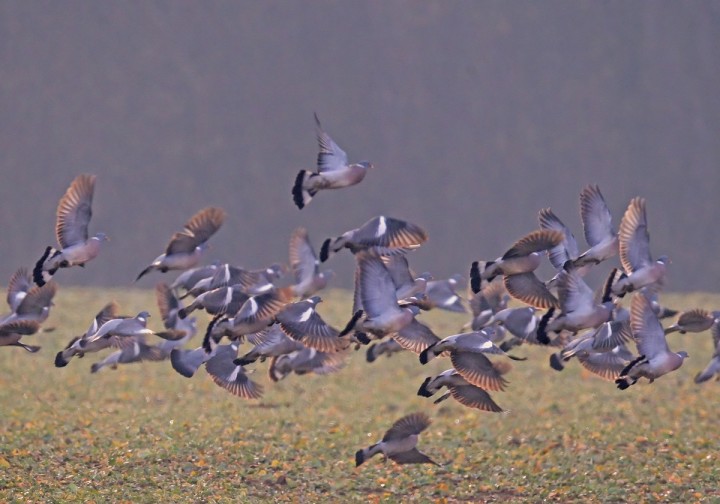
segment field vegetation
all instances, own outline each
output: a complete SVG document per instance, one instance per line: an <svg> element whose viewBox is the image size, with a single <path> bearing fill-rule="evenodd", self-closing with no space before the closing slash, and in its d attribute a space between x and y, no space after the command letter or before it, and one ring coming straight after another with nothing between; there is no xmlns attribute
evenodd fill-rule
<svg viewBox="0 0 720 504"><path fill-rule="evenodd" d="M90 364L101 357L91 354L60 369L53 367L53 357L74 335L82 333L103 303L115 298L128 315L152 307L151 328L161 326L152 291L62 288L47 326L56 326L54 332L27 337L27 342L44 346L37 355L16 348L0 348L0 501L5 502L610 502L720 502L717 417L719 383L693 384L693 376L704 367L713 351L709 333L669 336L671 349L686 349L691 356L681 369L649 385L645 381L625 391L582 370L574 361L561 374L548 367L548 348L522 346L513 352L529 359L513 363L508 390L491 394L507 413L495 414L468 409L451 400L436 405L415 393L425 377L451 366L443 357L423 366L408 352L367 364L362 351L350 353L347 366L334 376L293 375L274 385L266 376L267 363L256 363L253 377L266 387L262 400L240 400L213 384L203 369L189 380L176 373L168 362L132 364L90 375ZM445 465L399 466L376 457L355 469L354 451L377 441L397 418L414 411L425 411L434 421L420 439L420 449ZM326 292L319 313L339 327L350 313L350 293L338 290ZM663 302L675 308L720 308L720 295L664 295ZM433 312L421 316L441 336L457 333L466 319L462 315Z"/></svg>

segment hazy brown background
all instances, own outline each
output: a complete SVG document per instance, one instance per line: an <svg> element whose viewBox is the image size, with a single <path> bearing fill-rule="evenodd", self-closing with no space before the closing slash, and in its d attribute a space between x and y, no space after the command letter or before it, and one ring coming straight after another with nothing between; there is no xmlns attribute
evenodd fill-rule
<svg viewBox="0 0 720 504"><path fill-rule="evenodd" d="M98 174L92 231L106 231L112 238L102 255L84 270L61 271L60 283L130 286L135 275L163 249L169 237L197 210L210 204L224 207L230 214L209 256L252 268L287 259L287 240L294 226L307 225L316 244L382 213L414 221L430 230L430 242L410 259L416 268L440 276L466 271L472 259L496 257L518 237L537 226L536 212L549 205L574 229L583 246L576 196L584 184L599 183L618 222L631 196L647 197L653 254L672 257L671 290L716 290L720 276L718 216L720 209L720 4L713 2L199 2L4 1L0 3L0 283L20 265L32 265L47 244L54 243L54 212L59 198L75 175L85 171ZM377 167L361 185L348 190L322 193L302 213L293 206L289 192L297 169L314 166L316 147L312 115L315 110L352 161L371 160ZM337 285L349 285L352 258L344 253L327 265L340 273ZM140 283L149 287L161 277L154 273Z"/></svg>

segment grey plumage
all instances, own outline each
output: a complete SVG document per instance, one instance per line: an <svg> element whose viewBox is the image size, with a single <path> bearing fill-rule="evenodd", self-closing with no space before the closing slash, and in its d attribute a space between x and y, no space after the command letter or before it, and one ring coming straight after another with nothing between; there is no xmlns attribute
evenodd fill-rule
<svg viewBox="0 0 720 504"><path fill-rule="evenodd" d="M164 253L159 256L137 276L135 282L151 271L156 270L163 272L171 270L185 270L196 267L200 260L202 253L207 247L207 240L218 231L224 221L226 214L221 208L209 207L198 212L187 221L183 230L172 235Z"/></svg>
<svg viewBox="0 0 720 504"><path fill-rule="evenodd" d="M33 270L33 280L38 286L42 286L49 281L58 269L77 265L81 266L93 259L99 254L102 242L107 241L107 236L103 233L99 233L92 237L88 236L88 226L92 216L92 205L96 175L82 174L75 178L58 203L55 228L57 241L59 249L48 246L41 258L37 261Z"/></svg>
<svg viewBox="0 0 720 504"><path fill-rule="evenodd" d="M431 423L430 417L423 413L414 413L405 416L395 422L391 428L386 432L381 441L368 447L357 451L355 455L356 467L361 465L368 459L380 453L399 464L414 463L430 463L436 465L440 465L416 448L420 433L427 429Z"/></svg>
<svg viewBox="0 0 720 504"><path fill-rule="evenodd" d="M293 201L299 209L303 209L320 190L337 189L353 186L361 182L369 169L374 166L370 163L365 161L358 163L349 164L347 155L322 128L319 118L316 113L315 118L319 151L317 158L316 171L304 170L298 171L292 190Z"/></svg>

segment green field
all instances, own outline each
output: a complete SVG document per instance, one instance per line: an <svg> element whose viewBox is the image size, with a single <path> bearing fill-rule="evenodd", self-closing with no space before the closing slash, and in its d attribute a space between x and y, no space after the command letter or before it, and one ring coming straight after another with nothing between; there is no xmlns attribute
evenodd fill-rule
<svg viewBox="0 0 720 504"><path fill-rule="evenodd" d="M333 376L291 376L275 385L266 376L267 363L256 363L254 376L266 389L260 401L242 401L213 384L203 369L190 380L175 373L168 362L132 364L90 375L90 365L100 354L86 356L59 370L53 366L54 355L73 335L81 334L104 303L115 298L128 315L151 306L151 328L161 328L152 291L61 288L47 326L56 326L55 332L27 337L26 342L44 346L37 355L18 348L0 348L0 502L408 502L720 502L720 469L718 465L718 382L695 385L692 378L708 361L713 350L709 333L669 336L671 349L689 351L690 358L681 369L648 386L646 381L624 391L583 371L575 361L559 374L548 367L549 349L524 346L513 351L529 360L513 363L508 390L491 395L508 413L494 414L465 408L450 399L437 406L415 393L425 377L451 366L443 357L422 367L414 354L400 354L367 364L363 352L351 353L347 367ZM420 438L420 449L446 466L399 466L375 457L356 470L354 451L375 442L398 417L413 411L426 411L435 422ZM332 290L318 310L330 322L339 326L350 313L350 293ZM431 311L421 317L441 336L457 333L467 317ZM674 308L720 308L720 295L665 296L663 301Z"/></svg>

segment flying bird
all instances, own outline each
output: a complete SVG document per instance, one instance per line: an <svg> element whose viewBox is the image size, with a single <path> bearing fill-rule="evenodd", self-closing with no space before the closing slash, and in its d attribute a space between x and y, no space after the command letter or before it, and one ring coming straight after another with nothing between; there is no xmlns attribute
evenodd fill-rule
<svg viewBox="0 0 720 504"><path fill-rule="evenodd" d="M395 422L391 428L386 432L381 441L363 449L357 451L355 456L356 468L370 458L380 453L399 464L420 463L429 463L441 466L416 448L420 433L427 429L431 423L430 417L423 413L413 413L403 417Z"/></svg>
<svg viewBox="0 0 720 504"><path fill-rule="evenodd" d="M626 389L637 382L639 378L644 377L649 379L651 383L656 379L679 368L688 356L686 351L674 352L669 349L663 328L648 299L641 293L635 293L631 301L631 313L630 324L639 355L639 357L629 363L615 382L620 390Z"/></svg>
<svg viewBox="0 0 720 504"><path fill-rule="evenodd" d="M131 337L131 341L122 348L112 353L102 360L91 365L91 373L96 373L105 367L110 367L115 370L119 364L125 364L148 361L161 361L167 358L170 353L164 351L158 346L147 344L143 336Z"/></svg>
<svg viewBox="0 0 720 504"><path fill-rule="evenodd" d="M339 337L340 331L326 323L317 311L317 306L322 300L318 295L301 301L287 305L274 317L282 330L290 337L308 347L313 348L321 352L336 352L349 347L349 340Z"/></svg>
<svg viewBox="0 0 720 504"><path fill-rule="evenodd" d="M698 384L709 380L720 372L720 323L717 322L712 325L711 332L714 350L710 361L704 369L695 376L694 382Z"/></svg>
<svg viewBox="0 0 720 504"><path fill-rule="evenodd" d="M371 250L380 255L402 254L419 247L428 240L428 235L426 231L417 225L395 218L383 216L379 216L371 219L358 228L350 230L335 238L329 238L324 241L320 253L320 259L322 263L328 259L331 253L336 253L347 247L353 254L363 250Z"/></svg>
<svg viewBox="0 0 720 504"><path fill-rule="evenodd" d="M75 178L59 202L57 207L55 232L59 249L48 246L42 256L37 262L33 270L33 281L39 286L44 285L56 272L60 268L65 268L73 266L83 266L99 254L102 242L108 239L104 233L99 233L89 238L88 231L88 226L92 216L92 204L96 175L82 174Z"/></svg>
<svg viewBox="0 0 720 504"><path fill-rule="evenodd" d="M619 254L624 273L615 283L612 288L613 293L619 296L623 296L627 293L648 286L661 286L664 280L666 269L666 265L670 262L667 256L661 256L657 260L653 260L650 253L649 235L647 226L646 203L644 198L638 197L632 199L622 219L619 231Z"/></svg>
<svg viewBox="0 0 720 504"><path fill-rule="evenodd" d="M409 325L420 310L415 306L399 306L396 291L396 287L388 270L381 258L370 252L357 252L356 257L357 267L355 283L355 298L362 308L355 311L352 320L340 334L341 336L356 328L356 332L369 332L379 339L397 332Z"/></svg>
<svg viewBox="0 0 720 504"><path fill-rule="evenodd" d="M163 273L172 270L186 270L197 266L204 251L207 247L207 240L216 233L223 223L226 215L223 209L212 207L208 207L198 212L186 222L184 230L172 235L165 252L159 256L139 274L135 281L141 278L152 270L158 270Z"/></svg>
<svg viewBox="0 0 720 504"><path fill-rule="evenodd" d="M436 405L451 396L460 403L465 406L491 412L501 412L505 411L501 407L497 405L487 391L470 383L459 373L453 367L433 377L427 377L418 390L418 396L431 397L445 386L449 391L434 401Z"/></svg>
<svg viewBox="0 0 720 504"><path fill-rule="evenodd" d="M111 338L106 338L97 340L90 344L87 341L89 337L97 332L99 328L109 321L118 318L118 312L119 306L114 300L104 306L96 315L87 330L83 335L73 338L62 351L58 352L55 359L55 367L63 367L67 366L71 358L75 356L82 358L86 353L95 352L111 347L115 341Z"/></svg>
<svg viewBox="0 0 720 504"><path fill-rule="evenodd" d="M576 268L592 264L597 264L616 255L618 251L618 236L612 224L612 217L598 185L588 185L581 192L580 198L581 214L585 238L590 248L575 258L571 260L571 265Z"/></svg>
<svg viewBox="0 0 720 504"><path fill-rule="evenodd" d="M285 378L292 372L299 375L311 373L322 375L333 373L339 371L345 364L345 352L322 352L312 348L307 347L300 350L278 356L272 358L268 369L268 376L273 382L277 382Z"/></svg>
<svg viewBox="0 0 720 504"><path fill-rule="evenodd" d="M683 312L679 314L676 322L665 329L665 335L676 331L682 334L689 332L702 332L712 328L720 318L720 311L716 311L710 312L703 309L691 309Z"/></svg>
<svg viewBox="0 0 720 504"><path fill-rule="evenodd" d="M53 281L49 281L39 287L35 285L31 286L28 290L24 290L28 278L22 274L26 271L22 268L11 278L8 290L7 300L13 312L0 318L0 324L7 323L17 320L32 320L41 323L45 321L49 316L50 310L54 304L53 299L57 292L57 283Z"/></svg>
<svg viewBox="0 0 720 504"><path fill-rule="evenodd" d="M5 346L18 346L32 353L39 351L42 347L38 346L25 344L20 341L23 336L35 334L39 329L40 323L33 320L17 320L0 324L0 347Z"/></svg>
<svg viewBox="0 0 720 504"><path fill-rule="evenodd" d="M309 239L307 229L303 227L298 227L293 232L290 239L289 248L289 253L290 265L294 278L294 283L292 287L296 295L302 299L309 297L325 287L330 279L334 276L333 270L321 271L319 269L320 262Z"/></svg>
<svg viewBox="0 0 720 504"><path fill-rule="evenodd" d="M320 190L344 188L355 185L361 182L369 169L373 167L372 163L365 161L357 163L348 164L347 154L342 150L322 128L319 118L316 113L315 118L319 148L316 171L302 170L297 174L292 190L293 201L299 209L303 209Z"/></svg>
<svg viewBox="0 0 720 504"><path fill-rule="evenodd" d="M538 308L549 308L557 306L558 302L543 283L535 276L534 271L541 265L541 253L559 245L565 238L564 232L554 229L540 229L529 233L517 241L500 257L493 261L479 262L474 262L471 267L471 284L476 286L473 289L476 293L483 280L491 281L497 276L502 275L504 284L509 294L513 297L525 303Z"/></svg>

